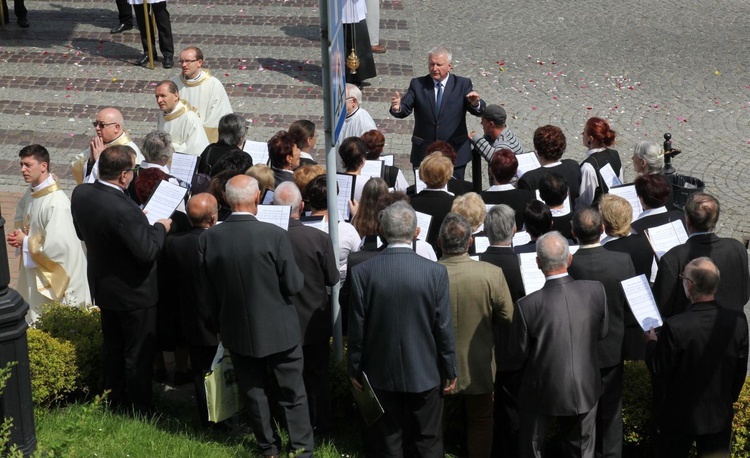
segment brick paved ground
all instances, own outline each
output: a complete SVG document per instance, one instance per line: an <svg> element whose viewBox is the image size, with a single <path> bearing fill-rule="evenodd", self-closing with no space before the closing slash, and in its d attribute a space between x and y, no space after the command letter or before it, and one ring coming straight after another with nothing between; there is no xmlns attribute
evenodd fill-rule
<svg viewBox="0 0 750 458"><path fill-rule="evenodd" d="M480 2L476 0L383 0L381 14L381 39L389 52L376 56L379 76L364 91L364 105L387 135L387 151L396 154L399 165L407 166L412 120L395 120L386 113L393 90L405 90L411 77L425 73L426 50L441 42L453 49L456 74L472 77L476 89L490 103L503 103L509 113L509 125L528 146L535 127L549 123L562 126L568 138L567 157L581 161L585 149L580 143L581 126L590 115L606 116L620 135L618 140L627 179L634 177L629 159L633 143L645 138L658 140L668 130L684 153L675 160L679 172L701 178L723 204L719 234L739 238L750 233L748 172L750 149L750 82L747 71L747 37L750 31L750 9L744 0L705 3L697 0L650 2L635 0L602 3L586 0ZM155 126L156 107L151 94L156 81L174 76L179 70L146 70L131 64L141 54L137 30L111 36L108 31L117 21L114 3L91 0L47 2L27 0L31 29L19 29L13 20L0 39L0 204L12 220L13 197L23 190L15 165L15 153L30 141L45 144L53 153L53 168L69 191L72 184L68 163L94 133L89 123L99 108L112 105L122 109L129 132L138 141ZM177 49L194 44L202 47L207 57L206 64L225 84L235 110L251 121L250 139L263 141L298 118L310 118L322 129L322 101L317 0L182 0L169 3ZM469 129L481 129L477 119L469 120Z"/></svg>

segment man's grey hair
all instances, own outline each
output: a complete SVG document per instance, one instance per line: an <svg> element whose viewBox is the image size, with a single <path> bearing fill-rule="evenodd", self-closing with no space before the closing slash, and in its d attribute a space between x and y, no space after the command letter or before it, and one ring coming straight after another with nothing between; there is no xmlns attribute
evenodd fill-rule
<svg viewBox="0 0 750 458"><path fill-rule="evenodd" d="M469 250L470 239L472 232L472 228L466 219L461 215L455 212L449 212L445 218L440 228L439 235L440 246L444 254L455 255L465 254Z"/></svg>
<svg viewBox="0 0 750 458"><path fill-rule="evenodd" d="M247 131L247 125L246 121L242 116L232 113L225 115L219 120L218 129L218 140L222 143L239 146L239 143L245 138Z"/></svg>
<svg viewBox="0 0 750 458"><path fill-rule="evenodd" d="M291 215L299 215L302 198L300 191L293 181L287 181L282 183L275 189L273 201L274 205L286 205L291 206Z"/></svg>
<svg viewBox="0 0 750 458"><path fill-rule="evenodd" d="M442 45L431 48L429 52L427 57L438 56L445 56L449 64L452 64L452 53L450 49Z"/></svg>
<svg viewBox="0 0 750 458"><path fill-rule="evenodd" d="M562 268L567 268L569 256L569 248L567 240L558 231L553 231L542 235L536 240L536 253L539 260L541 270L545 273L561 269Z"/></svg>
<svg viewBox="0 0 750 458"><path fill-rule="evenodd" d="M346 83L346 97L355 97L360 105L362 101L362 93L360 89L355 85L350 83Z"/></svg>
<svg viewBox="0 0 750 458"><path fill-rule="evenodd" d="M251 203L254 201L255 197L259 190L258 182L255 178L247 176L248 180L244 186L238 186L231 183L232 180L228 181L225 188L225 199L231 208L235 208L237 205Z"/></svg>
<svg viewBox="0 0 750 458"><path fill-rule="evenodd" d="M412 243L417 226L416 212L409 204L403 201L399 201L387 207L379 213L378 218L382 228L383 235L389 244L398 243Z"/></svg>
<svg viewBox="0 0 750 458"><path fill-rule="evenodd" d="M170 134L163 131L153 131L144 138L141 151L147 162L152 163L158 163L171 158L174 152L174 151Z"/></svg>
<svg viewBox="0 0 750 458"><path fill-rule="evenodd" d="M488 238L491 245L502 243L509 243L512 239L516 227L515 212L512 208L504 204L500 204L492 207L487 213L484 222L484 230Z"/></svg>

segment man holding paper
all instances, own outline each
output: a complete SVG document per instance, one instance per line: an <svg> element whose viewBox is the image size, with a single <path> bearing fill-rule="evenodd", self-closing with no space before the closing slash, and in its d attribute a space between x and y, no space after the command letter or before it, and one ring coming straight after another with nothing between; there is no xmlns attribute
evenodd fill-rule
<svg viewBox="0 0 750 458"><path fill-rule="evenodd" d="M724 282L716 265L708 257L701 257L689 262L680 276L680 286L690 301L687 310L666 320L658 336L652 328L648 335L646 363L654 377L655 405L657 428L657 451L659 457L688 457L694 441L699 456L728 457L730 453L730 439L732 431L733 404L738 398L745 380L748 358L748 325L743 310L728 310L716 296L719 285Z"/></svg>
<svg viewBox="0 0 750 458"><path fill-rule="evenodd" d="M659 263L659 268L653 287L654 296L662 316L666 318L684 311L690 302L681 285L680 274L690 260L703 256L710 257L722 273L723 279L716 293L716 300L722 307L741 311L750 298L750 276L748 272L748 254L744 246L737 240L730 238L720 238L714 233L720 212L720 206L717 198L705 193L694 193L689 197L685 207L686 222L689 238L684 244L676 246L663 255Z"/></svg>
<svg viewBox="0 0 750 458"><path fill-rule="evenodd" d="M156 343L156 306L158 295L157 288L156 261L171 225L171 219L160 219L150 226L146 214L124 193L132 179L135 166L135 153L130 147L121 145L106 148L99 158L99 178L96 183L79 185L72 191L71 212L78 237L86 243L88 259L88 278L94 303L101 309L103 343L105 388L112 390L109 399L113 405L146 414L152 411L152 364Z"/></svg>

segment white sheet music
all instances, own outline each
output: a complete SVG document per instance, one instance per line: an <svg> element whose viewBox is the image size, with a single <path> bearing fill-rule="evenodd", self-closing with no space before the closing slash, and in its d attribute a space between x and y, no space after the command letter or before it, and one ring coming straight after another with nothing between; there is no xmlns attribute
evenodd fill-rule
<svg viewBox="0 0 750 458"><path fill-rule="evenodd" d="M563 204L562 212L558 215L561 216L568 215L571 211L571 206L570 199L569 195L568 195ZM541 201L545 203L546 204L542 199L540 195L540 190L536 188L535 194L536 192L536 199Z"/></svg>
<svg viewBox="0 0 750 458"><path fill-rule="evenodd" d="M258 205L257 209L256 218L260 221L273 224L285 230L288 230L289 219L290 215L291 206L275 205Z"/></svg>
<svg viewBox="0 0 750 458"><path fill-rule="evenodd" d="M365 175L369 177L382 177L382 174L384 166L384 162L379 160L366 160L364 165L360 172L361 175Z"/></svg>
<svg viewBox="0 0 750 458"><path fill-rule="evenodd" d="M425 183L420 179L419 174L419 169L415 169L414 174L415 172L415 182L416 190L415 194L417 194L423 190L427 187Z"/></svg>
<svg viewBox="0 0 750 458"><path fill-rule="evenodd" d="M172 161L170 169L170 173L175 177L187 183L192 183L193 176L195 172L197 163L199 157L191 155L175 152L172 157Z"/></svg>
<svg viewBox="0 0 750 458"><path fill-rule="evenodd" d="M688 237L682 222L678 220L659 226L646 229L647 238L652 247L657 258L659 259L670 249L687 241Z"/></svg>
<svg viewBox="0 0 750 458"><path fill-rule="evenodd" d="M488 237L480 236L476 237L474 237L475 251L476 254L480 254L486 252L490 244Z"/></svg>
<svg viewBox="0 0 750 458"><path fill-rule="evenodd" d="M518 255L519 257L520 270L525 291L527 295L542 288L545 282L545 277L541 270L538 267L536 261L536 253L532 252L533 253L522 253Z"/></svg>
<svg viewBox="0 0 750 458"><path fill-rule="evenodd" d="M246 140L243 149L246 152L252 157L254 165L263 164L267 164L269 160L268 146L266 142L261 142Z"/></svg>
<svg viewBox="0 0 750 458"><path fill-rule="evenodd" d="M641 205L640 200L637 195L634 184L627 185L608 189L610 194L617 195L627 200L630 204L633 210L633 218L636 218L643 210Z"/></svg>
<svg viewBox="0 0 750 458"><path fill-rule="evenodd" d="M530 235L525 231L519 231L515 233L512 239L512 246L519 246L527 244L531 241Z"/></svg>
<svg viewBox="0 0 750 458"><path fill-rule="evenodd" d="M165 181L161 181L152 195L144 208L148 221L152 226L158 219L168 219L183 200L187 191L188 190L176 184Z"/></svg>
<svg viewBox="0 0 750 458"><path fill-rule="evenodd" d="M386 164L384 165L393 166L394 164L394 155L390 154L392 155L381 155L378 159L382 161Z"/></svg>
<svg viewBox="0 0 750 458"><path fill-rule="evenodd" d="M516 156L518 163L517 176L520 178L523 174L531 170L541 167L540 163L535 152L534 152L517 155Z"/></svg>
<svg viewBox="0 0 750 458"><path fill-rule="evenodd" d="M603 180L607 185L610 188L614 186L618 186L622 184L619 178L615 173L611 165L609 163L602 167L601 167L599 171L601 175Z"/></svg>
<svg viewBox="0 0 750 458"><path fill-rule="evenodd" d="M351 218L351 214L349 205L349 201L353 199L355 176L344 174L337 174L336 177L339 190L337 200L337 206L339 217L348 222Z"/></svg>
<svg viewBox="0 0 750 458"><path fill-rule="evenodd" d="M267 189L264 196L263 201L260 203L263 205L270 205L273 203L274 195L274 191L270 189Z"/></svg>
<svg viewBox="0 0 750 458"><path fill-rule="evenodd" d="M420 232L417 238L421 240L426 240L432 218L432 215L427 214L416 211L417 221L417 225L419 229L420 227Z"/></svg>
<svg viewBox="0 0 750 458"><path fill-rule="evenodd" d="M644 331L648 332L650 328L656 328L663 325L663 321L659 311L647 279L643 273L639 276L620 281L629 306L634 316L641 327Z"/></svg>

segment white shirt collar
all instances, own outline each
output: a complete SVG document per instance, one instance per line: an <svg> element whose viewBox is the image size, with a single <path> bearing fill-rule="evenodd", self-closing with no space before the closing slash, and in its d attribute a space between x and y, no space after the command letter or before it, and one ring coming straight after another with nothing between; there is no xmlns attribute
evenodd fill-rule
<svg viewBox="0 0 750 458"><path fill-rule="evenodd" d="M598 152L599 152L603 151L607 149L606 147L601 147L603 148L595 148L587 150L586 154L587 156L587 157Z"/></svg>
<svg viewBox="0 0 750 458"><path fill-rule="evenodd" d="M386 249L395 248L407 248L411 249L413 247L409 244L401 243L392 243L387 246Z"/></svg>
<svg viewBox="0 0 750 458"><path fill-rule="evenodd" d="M191 79L185 78L185 81L190 82L195 82L202 77L203 73L202 68L199 73L196 77Z"/></svg>
<svg viewBox="0 0 750 458"><path fill-rule="evenodd" d="M442 80L438 81L433 78L434 86L435 90L437 90L437 82L442 83L443 89L447 88L446 87L446 84L448 80L450 77L450 73L448 73L446 77Z"/></svg>
<svg viewBox="0 0 750 458"><path fill-rule="evenodd" d="M504 191L516 189L513 185L512 185L508 183L506 184L494 185L488 188L487 191L489 192Z"/></svg>
<svg viewBox="0 0 750 458"><path fill-rule="evenodd" d="M119 186L106 181L100 180L102 179L97 179L97 183L98 182L104 185L120 191L124 193L125 191L125 189Z"/></svg>
<svg viewBox="0 0 750 458"><path fill-rule="evenodd" d="M634 220L639 220L648 216L660 214L667 213L667 210L665 206L664 206L653 209L647 209L640 213L638 217Z"/></svg>
<svg viewBox="0 0 750 458"><path fill-rule="evenodd" d="M545 280L550 280L554 279L561 278L568 276L568 273L564 273L560 274L553 275L547 276L545 276Z"/></svg>
<svg viewBox="0 0 750 458"><path fill-rule="evenodd" d="M50 174L47 178L38 185L36 186L31 186L31 191L33 192L37 192L50 186L55 183L55 181L54 177Z"/></svg>
<svg viewBox="0 0 750 458"><path fill-rule="evenodd" d="M156 168L160 170L169 175L170 173L169 169L165 166L159 165L160 164L151 163L144 161L143 160L139 167L143 169L154 168Z"/></svg>

